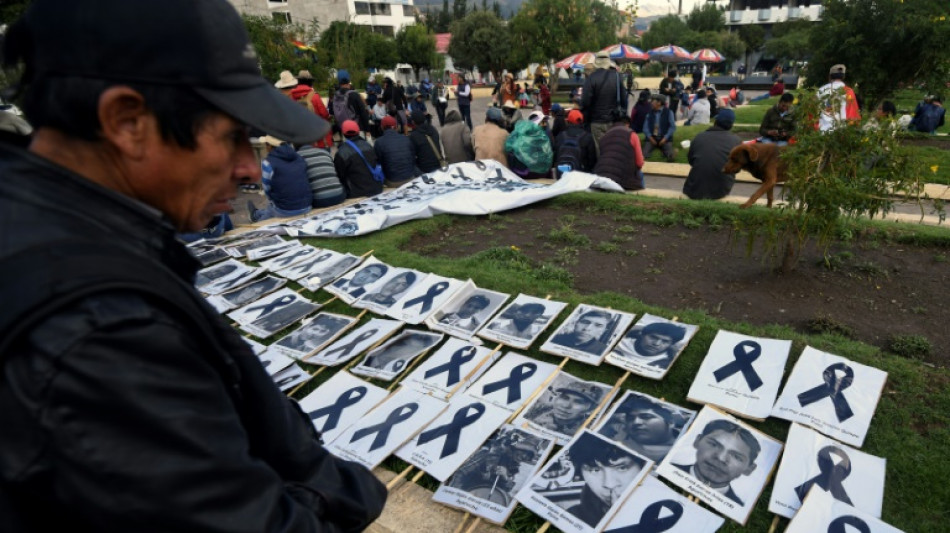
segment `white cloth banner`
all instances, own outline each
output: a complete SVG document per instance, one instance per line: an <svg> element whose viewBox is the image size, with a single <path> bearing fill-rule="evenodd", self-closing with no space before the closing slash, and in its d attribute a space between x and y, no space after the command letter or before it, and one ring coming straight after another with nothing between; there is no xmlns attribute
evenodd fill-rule
<svg viewBox="0 0 950 533"><path fill-rule="evenodd" d="M569 173L553 184L545 185L526 182L493 159L449 165L445 170L439 170L423 175L396 189L341 208L282 224L290 236L309 236L340 237L366 234L410 220L429 218L439 214L482 215L517 208L568 193L594 188L623 193L622 188L610 179L580 172Z"/></svg>

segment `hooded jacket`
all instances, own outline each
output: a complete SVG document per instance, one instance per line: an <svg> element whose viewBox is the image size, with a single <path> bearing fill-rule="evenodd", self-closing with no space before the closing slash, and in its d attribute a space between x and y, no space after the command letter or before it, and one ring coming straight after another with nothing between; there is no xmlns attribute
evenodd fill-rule
<svg viewBox="0 0 950 533"><path fill-rule="evenodd" d="M267 196L279 210L291 211L309 208L311 206L312 196L307 174L307 166L304 160L293 148L290 144L284 144L275 148L267 155L266 160L271 166L273 173L269 180L264 179L264 185Z"/></svg>
<svg viewBox="0 0 950 533"><path fill-rule="evenodd" d="M492 122L486 122L485 124L476 127L472 133L475 155L475 159L479 160L486 159L492 159L498 162L507 168L507 156L505 152L505 143L509 134L506 129Z"/></svg>
<svg viewBox="0 0 950 533"><path fill-rule="evenodd" d="M388 129L375 141L374 148L377 158L383 169L387 182L400 183L413 178L421 174L415 163L416 158L415 147L411 140L394 129Z"/></svg>
<svg viewBox="0 0 950 533"><path fill-rule="evenodd" d="M475 159L475 152L472 140L471 132L467 126L462 120L460 112L456 109L452 109L447 112L445 123L441 131L441 138L445 153L446 162L449 164L472 161Z"/></svg>
<svg viewBox="0 0 950 533"><path fill-rule="evenodd" d="M334 165L336 173L345 189L347 198L373 196L381 193L383 189L383 184L375 180L368 166L375 166L377 162L377 156L372 146L364 139L358 136L354 136L347 139L355 144L365 158L366 162L353 149L347 142L341 142L334 158Z"/></svg>
<svg viewBox="0 0 950 533"><path fill-rule="evenodd" d="M441 161L442 157L439 133L432 125L426 122L424 114L417 112L413 112L412 117L413 123L417 125L410 134L409 139L412 143L414 148L416 165L421 172L425 173L437 170L442 167ZM438 152L438 154L433 151L433 145ZM427 139L431 139L431 144Z"/></svg>

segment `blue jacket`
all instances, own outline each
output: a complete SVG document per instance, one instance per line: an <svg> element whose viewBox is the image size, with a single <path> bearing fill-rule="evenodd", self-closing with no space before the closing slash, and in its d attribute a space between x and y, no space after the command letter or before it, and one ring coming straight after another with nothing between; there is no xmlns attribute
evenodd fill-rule
<svg viewBox="0 0 950 533"><path fill-rule="evenodd" d="M266 161L272 169L272 174L268 177L265 172L263 183L267 195L277 208L286 211L305 209L311 206L312 196L307 175L307 166L303 158L288 143L273 149L266 157Z"/></svg>
<svg viewBox="0 0 950 533"><path fill-rule="evenodd" d="M654 124L659 123L659 137L664 138L668 142L672 141L673 135L676 129L675 119L671 110L666 106L657 111L653 110L647 115L643 125L642 131L647 139L653 136Z"/></svg>
<svg viewBox="0 0 950 533"><path fill-rule="evenodd" d="M403 182L422 174L415 165L416 151L414 146L409 137L401 134L396 129L389 129L384 132L383 136L377 139L374 146L375 152L384 172L387 182Z"/></svg>

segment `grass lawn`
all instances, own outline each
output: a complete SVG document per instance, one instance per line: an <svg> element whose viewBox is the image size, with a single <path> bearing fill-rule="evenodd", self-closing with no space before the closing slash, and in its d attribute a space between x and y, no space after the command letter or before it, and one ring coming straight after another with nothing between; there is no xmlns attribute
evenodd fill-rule
<svg viewBox="0 0 950 533"><path fill-rule="evenodd" d="M582 295L575 290L570 273L555 265L535 263L520 251L504 245L467 257L431 256L405 250L410 239L437 235L447 230L456 217L443 215L431 219L411 222L362 237L343 239L302 239L316 246L358 254L372 250L375 256L390 264L462 279L472 278L478 286L513 294L523 293L569 302L569 310L581 302L641 314L646 312L700 325L699 332L662 382L630 376L623 386L680 404L696 407L685 400L686 393L716 332L721 329L759 336L793 340L793 345L785 376L807 345L888 371L888 380L862 451L887 458L887 478L882 519L907 532L944 532L950 519L950 436L950 372L833 334L805 335L783 325L757 327L742 323L725 322L699 310L666 308L647 305L635 298L611 292ZM588 212L615 213L637 218L636 226L645 229L654 225L681 225L684 234L695 228L695 217L706 218L696 210L714 213L728 228L735 217L755 216L765 210L740 210L728 204L693 203L669 200L682 214L645 210L643 202L657 202L623 195L576 193L547 202L546 207L583 206ZM746 528L727 520L720 532L766 532L774 516L767 511L771 482L760 497ZM572 361L564 368L582 378L614 383L623 373L610 365L595 367ZM903 229L921 242L932 242L944 247L950 246L950 232L943 228L909 226ZM506 525L510 531L533 532L544 522L520 506ZM773 418L752 425L784 442L789 423ZM299 400L334 373L326 370L294 396ZM336 300L327 305L324 310L354 315L357 311ZM524 353L544 361L558 363L561 359L539 352L536 346ZM480 217L485 226L505 224L504 216ZM408 465L392 457L384 465L398 472ZM426 475L419 483L433 490L438 483ZM322 292L312 296L317 302L330 300L329 294ZM888 317L881 315L881 327L886 329ZM783 530L788 520L783 520L777 531Z"/></svg>

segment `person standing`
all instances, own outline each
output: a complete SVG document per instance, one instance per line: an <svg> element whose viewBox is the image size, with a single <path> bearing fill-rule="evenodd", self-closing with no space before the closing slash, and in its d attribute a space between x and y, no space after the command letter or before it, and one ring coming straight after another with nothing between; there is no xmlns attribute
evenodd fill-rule
<svg viewBox="0 0 950 533"><path fill-rule="evenodd" d="M309 70L300 70L297 76L298 85L290 91L291 98L300 103L322 118L329 121L330 117L328 110L319 93L317 93L313 87L314 79ZM319 148L323 148L329 150L333 145L332 134L328 133L325 137L316 142L314 145Z"/></svg>
<svg viewBox="0 0 950 533"><path fill-rule="evenodd" d="M471 131L473 128L471 117L471 112L472 92L471 87L463 74L459 78L459 82L456 91L458 108L463 120Z"/></svg>
<svg viewBox="0 0 950 533"><path fill-rule="evenodd" d="M351 83L349 78L344 77L340 79L339 89L335 92L329 111L333 116L338 127L347 120L355 120L363 132L369 130L369 112L362 98L357 91L353 90Z"/></svg>
<svg viewBox="0 0 950 533"><path fill-rule="evenodd" d="M669 104L669 108L675 118L684 88L683 84L677 79L677 72L675 68L670 68L667 73L667 77L661 80L659 87L659 93L667 98Z"/></svg>
<svg viewBox="0 0 950 533"><path fill-rule="evenodd" d="M434 109L435 107L440 128L444 126L446 115L446 111L448 104L448 91L441 79L438 79L431 94L431 99Z"/></svg>
<svg viewBox="0 0 950 533"><path fill-rule="evenodd" d="M371 75L367 83L366 90L366 102L367 106L371 107L375 106L377 101L382 93L382 88L377 81L377 75Z"/></svg>
<svg viewBox="0 0 950 533"><path fill-rule="evenodd" d="M600 51L596 54L594 64L595 69L585 81L583 89L580 108L590 125L590 130L595 142L599 146L600 140L611 126L622 116L627 116L627 108L628 104L627 95L621 84L620 74L607 52Z"/></svg>
<svg viewBox="0 0 950 533"><path fill-rule="evenodd" d="M666 97L662 95L653 95L651 99L652 109L644 121L643 131L645 143L643 150L643 158L648 158L654 149L660 149L668 162L673 162L675 156L672 144L676 127L674 113L665 105Z"/></svg>
<svg viewBox="0 0 950 533"><path fill-rule="evenodd" d="M741 140L731 131L735 118L735 112L730 109L724 109L719 112L712 127L698 134L691 142L688 153L688 160L691 168L683 187L683 193L691 199L721 199L730 193L735 181L735 174L724 174L722 170L732 149L741 144Z"/></svg>
<svg viewBox="0 0 950 533"><path fill-rule="evenodd" d="M824 106L819 115L818 129L823 132L830 131L843 124L861 119L856 97L852 89L845 84L846 65L838 64L832 67L829 72L829 82L818 89L818 95Z"/></svg>
<svg viewBox="0 0 950 533"><path fill-rule="evenodd" d="M213 531L249 532L360 531L381 514L387 490L367 468L329 455L310 421L276 386L243 338L205 303L193 286L199 265L174 234L200 230L236 198L239 184L260 180L261 172L247 133L249 126L298 144L315 142L329 130L327 122L285 97L260 76L258 60L238 12L225 0L99 0L34 0L5 34L3 64L18 73L26 115L36 129L28 150L0 145L0 263L7 274L0 282L3 366L0 372L0 423L5 428L0 475L3 528L27 531Z"/></svg>

